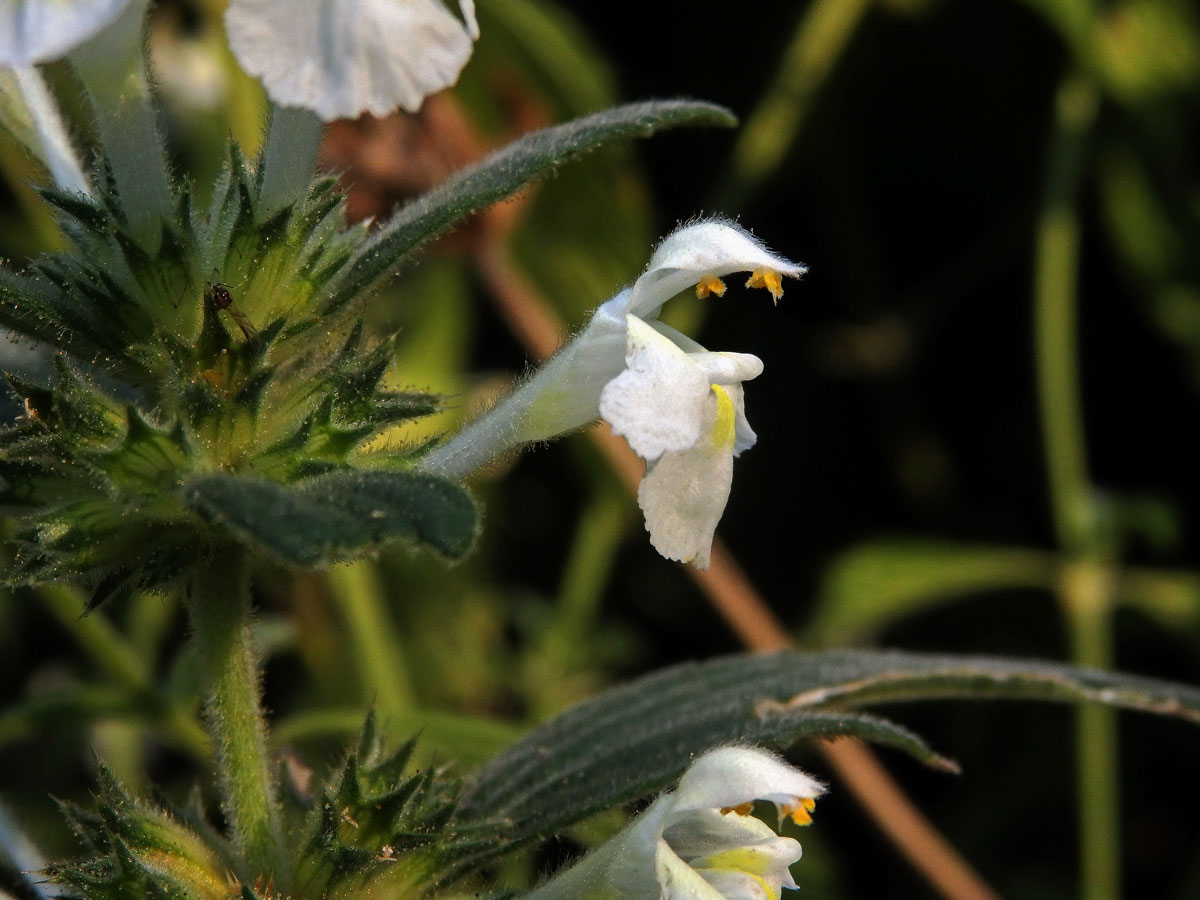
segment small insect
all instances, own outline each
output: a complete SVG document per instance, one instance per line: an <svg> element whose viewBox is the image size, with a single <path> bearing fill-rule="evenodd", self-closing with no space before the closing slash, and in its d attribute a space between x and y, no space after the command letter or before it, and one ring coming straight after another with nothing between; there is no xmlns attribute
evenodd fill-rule
<svg viewBox="0 0 1200 900"><path fill-rule="evenodd" d="M206 296L216 309L226 311L231 317L241 330L247 341L254 341L258 339L259 333L245 314L237 306L227 286L221 282L207 281L206 286ZM213 275L217 275L217 271L214 267Z"/></svg>
<svg viewBox="0 0 1200 900"><path fill-rule="evenodd" d="M396 862L398 861L395 855L395 851L392 845L388 844L384 844L376 858L380 861L387 862Z"/></svg>

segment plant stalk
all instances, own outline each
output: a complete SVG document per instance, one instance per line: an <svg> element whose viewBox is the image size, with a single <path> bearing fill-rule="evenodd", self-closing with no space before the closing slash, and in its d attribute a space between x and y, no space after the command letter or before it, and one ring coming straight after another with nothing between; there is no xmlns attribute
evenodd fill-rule
<svg viewBox="0 0 1200 900"><path fill-rule="evenodd" d="M278 890L287 891L275 777L267 750L266 729L261 707L259 663L251 640L249 575L244 556L233 550L231 554L197 570L188 587L187 598L194 639L199 653L206 692L206 724L214 747L223 806L247 865L249 881L274 882Z"/></svg>
<svg viewBox="0 0 1200 900"><path fill-rule="evenodd" d="M797 25L774 80L757 107L747 119L732 152L730 174L716 203L715 208L733 210L742 206L749 195L777 170L804 124L816 95L838 62L872 4L872 0L815 0L809 7Z"/></svg>
<svg viewBox="0 0 1200 900"><path fill-rule="evenodd" d="M1110 548L1100 532L1097 505L1088 470L1078 348L1078 277L1080 250L1080 225L1075 208L1091 129L1099 103L1096 88L1079 74L1070 74L1062 81L1057 96L1045 199L1038 227L1034 285L1037 370L1048 483L1057 538L1069 560L1059 587L1059 597L1069 628L1073 662L1085 666L1111 667L1113 651ZM1097 707L1083 707L1077 714L1076 750L1078 773L1080 848L1084 900L1118 900L1120 893L1118 758L1115 712Z"/></svg>
<svg viewBox="0 0 1200 900"><path fill-rule="evenodd" d="M403 642L398 635L384 600L384 593L374 561L361 560L356 562L330 569L327 575L347 624L362 685L385 723L412 711L416 702L415 693L405 667Z"/></svg>

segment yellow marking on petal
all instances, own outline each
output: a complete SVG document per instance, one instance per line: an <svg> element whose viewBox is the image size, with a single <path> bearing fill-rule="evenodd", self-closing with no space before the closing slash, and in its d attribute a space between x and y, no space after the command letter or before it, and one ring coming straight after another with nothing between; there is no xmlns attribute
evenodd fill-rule
<svg viewBox="0 0 1200 900"><path fill-rule="evenodd" d="M726 286L720 278L714 275L707 274L701 277L695 288L697 298L702 299L707 298L710 294L714 294L719 297L723 297L726 291Z"/></svg>
<svg viewBox="0 0 1200 900"><path fill-rule="evenodd" d="M749 815L753 807L753 802L746 802L737 806L723 807L719 810L723 816L733 813L743 816Z"/></svg>
<svg viewBox="0 0 1200 900"><path fill-rule="evenodd" d="M772 890L765 877L780 867L777 862L766 854L747 847L742 847L716 853L692 862L693 867L698 870L722 870L740 872L750 877L762 887L765 896L778 900L779 894Z"/></svg>
<svg viewBox="0 0 1200 900"><path fill-rule="evenodd" d="M718 407L711 435L713 448L720 450L731 450L735 441L735 427L736 411L732 401L725 389L715 383L710 386L716 396Z"/></svg>
<svg viewBox="0 0 1200 900"><path fill-rule="evenodd" d="M758 269L753 271L745 286L749 288L766 288L771 295L776 304L783 294L781 274L776 271L769 269Z"/></svg>

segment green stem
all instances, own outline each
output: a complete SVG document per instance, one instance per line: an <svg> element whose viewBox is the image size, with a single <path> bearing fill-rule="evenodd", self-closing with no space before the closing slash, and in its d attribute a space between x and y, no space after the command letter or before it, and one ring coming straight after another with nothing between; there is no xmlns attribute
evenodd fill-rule
<svg viewBox="0 0 1200 900"><path fill-rule="evenodd" d="M1078 707L1076 714L1077 735L1076 756L1079 773L1083 896L1087 900L1116 900L1120 895L1120 844L1118 830L1120 775L1119 771L1117 722L1115 710L1100 705L1085 704ZM1109 669L1113 666L1112 604L1114 575L1111 568L1101 563L1083 562L1067 567L1061 590L1070 629L1073 661L1080 666Z"/></svg>
<svg viewBox="0 0 1200 900"><path fill-rule="evenodd" d="M807 10L794 32L774 81L743 127L733 151L730 176L717 203L717 208L735 208L740 206L748 195L778 168L801 128L811 108L813 99L842 54L872 4L872 0L817 0Z"/></svg>
<svg viewBox="0 0 1200 900"><path fill-rule="evenodd" d="M307 109L273 106L268 130L261 156L261 180L257 218L261 223L306 195L314 173L319 145L323 134L324 123Z"/></svg>
<svg viewBox="0 0 1200 900"><path fill-rule="evenodd" d="M327 575L346 620L363 688L370 694L382 718L386 720L412 709L415 703L415 696L404 663L404 648L383 601L383 588L373 563L365 560L331 569Z"/></svg>
<svg viewBox="0 0 1200 900"><path fill-rule="evenodd" d="M1058 540L1070 560L1058 591L1071 636L1073 662L1086 666L1111 667L1113 642L1110 549L1099 530L1094 493L1088 472L1078 351L1078 309L1077 280L1080 252L1080 226L1075 208L1090 131L1099 102L1095 86L1074 73L1065 78L1058 91L1045 201L1038 228L1035 274L1035 320L1038 381L1048 482ZM1077 752L1083 900L1117 900L1120 893L1118 757L1115 715L1111 710L1087 706L1077 714Z"/></svg>
<svg viewBox="0 0 1200 900"><path fill-rule="evenodd" d="M45 607L72 636L105 674L126 691L143 697L154 710L165 731L180 746L200 759L209 757L209 745L205 733L189 710L179 708L155 689L151 672L145 662L145 657L138 652L100 611L83 615L84 603L75 593L61 586L45 585L37 589L37 594Z"/></svg>
<svg viewBox="0 0 1200 900"><path fill-rule="evenodd" d="M287 890L275 781L267 750L266 729L260 704L259 666L250 635L249 573L243 556L234 553L197 572L192 578L187 593L194 640L199 653L206 690L206 723L214 746L224 807L248 867L249 880L273 881L282 892Z"/></svg>
<svg viewBox="0 0 1200 900"><path fill-rule="evenodd" d="M584 511L568 557L559 590L556 614L556 627L552 634L557 644L564 649L573 641L586 638L591 630L621 541L626 531L629 504L623 492L606 482L597 487L597 495Z"/></svg>

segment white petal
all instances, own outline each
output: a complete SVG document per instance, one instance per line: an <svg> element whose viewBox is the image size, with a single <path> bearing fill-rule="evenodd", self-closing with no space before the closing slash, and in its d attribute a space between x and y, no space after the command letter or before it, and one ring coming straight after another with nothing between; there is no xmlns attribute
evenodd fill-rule
<svg viewBox="0 0 1200 900"><path fill-rule="evenodd" d="M733 403L735 411L735 440L733 454L736 458L744 451L753 447L757 440L757 436L749 423L745 413L744 391L741 384L727 386L726 389Z"/></svg>
<svg viewBox="0 0 1200 900"><path fill-rule="evenodd" d="M763 877L736 870L718 869L716 870L700 870L699 873L721 897L727 900L779 900L779 888Z"/></svg>
<svg viewBox="0 0 1200 900"><path fill-rule="evenodd" d="M703 370L706 379L711 383L728 386L738 384L755 378L762 373L764 366L759 358L751 354L727 352L706 352L688 354L692 362Z"/></svg>
<svg viewBox="0 0 1200 900"><path fill-rule="evenodd" d="M724 851L777 838L776 833L761 820L751 815L743 815L733 811L723 812L716 808L707 808L672 813L669 823L662 834L680 857L690 862L696 859Z"/></svg>
<svg viewBox="0 0 1200 900"><path fill-rule="evenodd" d="M802 850L799 842L792 838L773 835L771 837L754 843L727 849L706 856L688 860L692 866L700 870L714 870L723 869L741 871L763 878L777 890L780 885L794 886L788 867L802 857Z"/></svg>
<svg viewBox="0 0 1200 900"><path fill-rule="evenodd" d="M691 563L698 568L707 568L714 532L728 499L732 478L734 433L732 404L723 388L712 387L699 439L693 447L682 451L665 453L655 462L649 463L639 488L638 497L652 545L666 558Z"/></svg>
<svg viewBox="0 0 1200 900"><path fill-rule="evenodd" d="M710 751L696 760L683 776L674 797L675 812L695 809L736 807L755 800L771 801L781 806L792 805L802 799L813 799L824 792L824 787L809 776L765 751L749 748L727 747Z"/></svg>
<svg viewBox="0 0 1200 900"><path fill-rule="evenodd" d="M0 66L7 67L27 66L57 59L113 22L130 0L74 0L68 3L61 0L0 0Z"/></svg>
<svg viewBox="0 0 1200 900"><path fill-rule="evenodd" d="M659 841L659 850L656 856L656 874L661 900L724 900L723 895L703 877L678 857L665 841Z"/></svg>
<svg viewBox="0 0 1200 900"><path fill-rule="evenodd" d="M603 870L603 879L613 886L619 896L633 900L644 897L650 900L658 900L658 859L664 845L661 838L664 824L671 811L671 794L664 794L659 797L640 815L616 836L584 860L581 865L586 865L591 858L597 858ZM597 881L601 876L597 872L591 875L591 881ZM562 893L551 893L550 897L562 897Z"/></svg>
<svg viewBox="0 0 1200 900"><path fill-rule="evenodd" d="M624 312L628 295L624 292L597 309L583 330L564 347L527 382L512 395L513 399L526 403L518 436L521 443L548 439L592 422L600 416L600 401L604 387L624 370L627 350L627 317Z"/></svg>
<svg viewBox="0 0 1200 900"><path fill-rule="evenodd" d="M652 256L646 270L634 285L630 311L637 316L654 317L663 303L681 291L697 283L705 275L723 276L738 271L772 270L791 277L799 277L807 268L770 252L753 236L732 222L720 220L709 220L681 227L664 239Z"/></svg>
<svg viewBox="0 0 1200 900"><path fill-rule="evenodd" d="M437 0L231 0L226 13L226 26L233 51L247 72L262 78L268 93L277 104L310 108L326 121L368 112L383 116L399 107L416 112L425 97L454 83L471 53L477 28L472 0L463 2L464 25Z"/></svg>
<svg viewBox="0 0 1200 900"><path fill-rule="evenodd" d="M636 317L627 317L627 333L626 370L609 382L602 391L599 405L600 415L612 425L614 433L624 436L634 451L643 459L656 460L665 453L690 449L700 440L704 416L710 403L710 380L703 368L695 363L690 355Z"/></svg>

